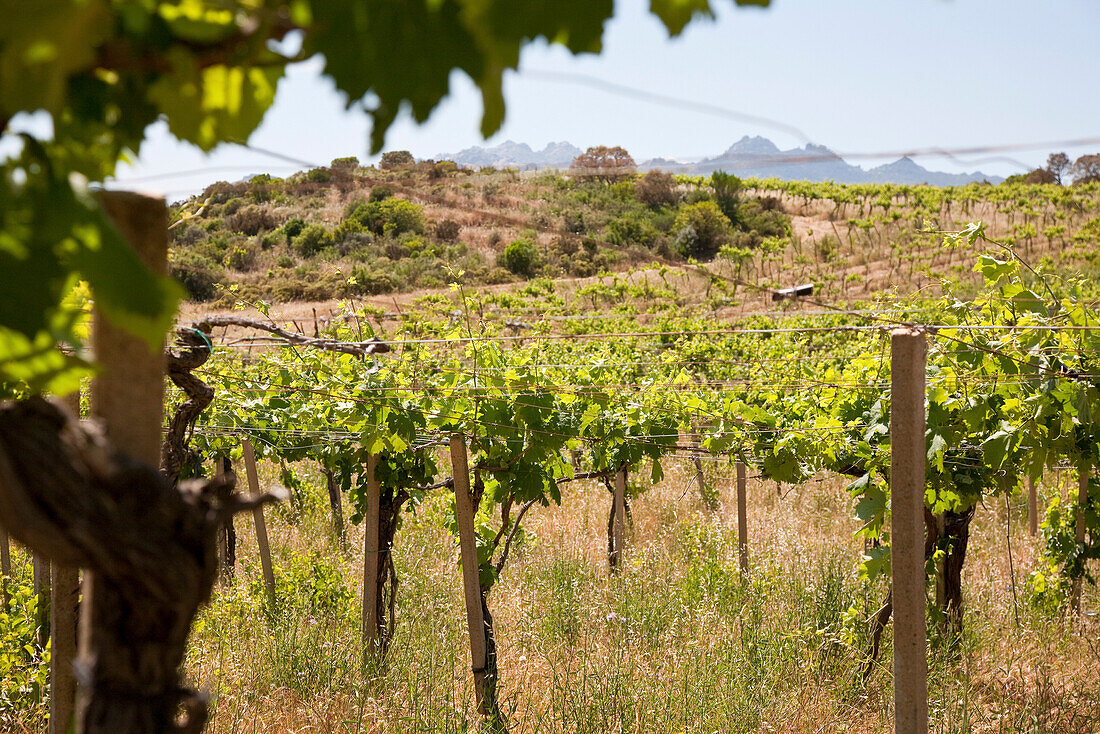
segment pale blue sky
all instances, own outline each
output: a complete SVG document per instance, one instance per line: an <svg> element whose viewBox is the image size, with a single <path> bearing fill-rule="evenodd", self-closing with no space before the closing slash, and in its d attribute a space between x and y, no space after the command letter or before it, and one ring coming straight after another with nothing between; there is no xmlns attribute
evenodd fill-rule
<svg viewBox="0 0 1100 734"><path fill-rule="evenodd" d="M742 8L717 0L718 20L693 24L682 36L670 40L641 0L619 0L615 19L607 25L603 54L578 56L540 42L524 50L519 71L506 78L507 118L503 129L488 144L513 139L539 148L551 141L567 140L581 147L596 144L623 145L639 160L655 156L692 157L717 154L745 134L769 136L784 148L805 142L783 132L541 78L530 71L570 72L779 120L805 131L811 140L839 151L871 152L1100 137L1100 0L774 0L770 9ZM322 165L335 157L355 155L367 161L368 122L361 113L345 113L341 98L319 74L319 63L308 62L293 69L280 86L277 99L251 144ZM220 179L236 180L250 172L290 173L295 167L248 150L225 146L206 156L172 140L162 126L154 126L135 166L120 173L119 184L178 196ZM408 149L421 158L484 143L479 135L480 99L466 76L454 74L451 95L424 126L402 118L389 133L386 149ZM1006 175L1016 171L1005 163L985 162L965 167ZM1011 153L1028 164L1040 165L1049 149ZM944 159L921 159L929 169L960 170ZM1096 150L1067 149L1071 157ZM190 169L203 169L195 175L178 175Z"/></svg>

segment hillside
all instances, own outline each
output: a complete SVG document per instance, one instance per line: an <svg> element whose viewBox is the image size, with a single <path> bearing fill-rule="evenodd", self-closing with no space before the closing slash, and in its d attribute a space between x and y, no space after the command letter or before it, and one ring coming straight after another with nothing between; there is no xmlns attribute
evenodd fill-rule
<svg viewBox="0 0 1100 734"><path fill-rule="evenodd" d="M769 289L813 282L819 295L850 300L865 299L887 288L903 294L936 287L941 278L969 277L970 255L943 249L935 230L959 230L972 220L985 222L988 235L1018 249L1027 260L1061 269L1092 268L1100 227L1100 186L1067 187L1017 184L952 187L820 184L750 179L697 177L652 174L611 183L571 179L552 172L468 171L437 163L383 171L340 160L332 167L305 171L283 180L260 175L247 182L211 184L201 195L176 205L172 237L172 269L196 300L228 307L239 300L320 301L345 297L383 296L441 288L456 280L472 286L504 285L534 278L584 278L651 264L677 268L693 258L726 277Z"/></svg>

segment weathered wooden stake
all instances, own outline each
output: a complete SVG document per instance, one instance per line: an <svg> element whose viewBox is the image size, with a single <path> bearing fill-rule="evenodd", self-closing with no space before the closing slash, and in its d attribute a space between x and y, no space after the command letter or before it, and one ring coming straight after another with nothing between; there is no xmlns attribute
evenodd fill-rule
<svg viewBox="0 0 1100 734"><path fill-rule="evenodd" d="M1075 521L1075 543L1079 546L1085 542L1085 510L1088 500L1088 489L1091 466L1087 458L1078 469L1078 494ZM1080 574L1072 580L1070 594L1070 608L1075 613L1080 613L1080 602L1082 587L1082 578Z"/></svg>
<svg viewBox="0 0 1100 734"><path fill-rule="evenodd" d="M8 588L8 579L11 575L10 542L7 531L0 525L0 573L4 577L0 583L0 593L2 593L3 609L6 613L8 609L10 600Z"/></svg>
<svg viewBox="0 0 1100 734"><path fill-rule="evenodd" d="M890 425L891 453L890 480L891 502L891 557L894 621L894 663L895 734L927 734L927 695L926 604L924 570L925 401L926 338L921 330L902 327L891 333L891 384L892 395Z"/></svg>
<svg viewBox="0 0 1100 734"><path fill-rule="evenodd" d="M748 571L748 547L747 514L746 468L743 463L737 461L736 468L737 494L738 540L739 564L740 570L743 574Z"/></svg>
<svg viewBox="0 0 1100 734"><path fill-rule="evenodd" d="M935 604L937 609L946 610L947 598L946 556L940 558L935 564ZM946 521L944 513L935 514L936 535L937 539L944 539L946 530ZM946 618L943 623L946 624Z"/></svg>
<svg viewBox="0 0 1100 734"><path fill-rule="evenodd" d="M465 600L471 652L471 661L478 711L483 715L490 714L490 698L487 694L487 659L485 625L482 610L482 603L474 521L475 510L470 490L470 479L465 438L463 434L453 434L450 438L450 451L454 483L456 516L460 540L460 554L463 576Z"/></svg>
<svg viewBox="0 0 1100 734"><path fill-rule="evenodd" d="M380 486L376 478L377 454L369 454L367 465L367 479L366 512L364 519L364 559L362 624L363 664L364 670L369 670L372 663L378 663L381 646L378 609L378 578L380 570L381 550L379 546L380 506ZM480 599L477 605L480 611Z"/></svg>
<svg viewBox="0 0 1100 734"><path fill-rule="evenodd" d="M235 575L236 555L236 534L233 518L229 517L225 521L220 534L221 542L221 571L219 580L223 584L232 584ZM224 456L217 460L217 473L221 476L225 476L231 473L235 473L228 457Z"/></svg>
<svg viewBox="0 0 1100 734"><path fill-rule="evenodd" d="M76 698L76 684L73 666L77 652L77 619L79 607L79 569L65 566L55 561L51 564L51 578L52 596L50 610L51 649L49 734L68 734L73 722ZM80 392L76 391L65 399L76 418L80 416Z"/></svg>
<svg viewBox="0 0 1100 734"><path fill-rule="evenodd" d="M617 572L625 559L625 536L626 514L625 495L627 475L624 468L615 474L613 537L614 550L611 556L611 572Z"/></svg>
<svg viewBox="0 0 1100 734"><path fill-rule="evenodd" d="M73 665L77 651L77 620L79 605L79 569L63 566L55 562L51 566L52 579L51 618L50 628L51 640L49 734L67 734L71 729L75 711L76 687Z"/></svg>
<svg viewBox="0 0 1100 734"><path fill-rule="evenodd" d="M1028 504L1029 532L1033 537L1037 534L1038 522L1038 506L1036 481L1029 477L1028 482Z"/></svg>
<svg viewBox="0 0 1100 734"><path fill-rule="evenodd" d="M90 396L92 413L101 419L107 435L115 447L137 460L154 467L160 465L166 360L163 343L151 348L145 341L114 325L98 310L93 313L92 347L101 371L92 382ZM141 260L152 272L163 276L167 271L167 208L164 200L126 192L102 192L99 196L100 205ZM95 653L102 646L111 646L116 642L108 636L96 640L98 618L110 619L118 610L97 603L94 572L86 572L82 581L83 599L80 614L78 663L90 673L89 679L109 683L98 673L103 659ZM77 734L98 730L98 724L86 721L95 693L81 686L78 692Z"/></svg>
<svg viewBox="0 0 1100 734"><path fill-rule="evenodd" d="M49 640L49 608L51 596L51 562L37 553L32 553L33 592L37 599L34 624L35 624L35 636L39 647L44 648Z"/></svg>
<svg viewBox="0 0 1100 734"><path fill-rule="evenodd" d="M253 517L256 531L257 543L268 598L273 612L276 606L275 583L267 529L262 506L256 506L253 510ZM242 446L243 456L250 493L255 496L260 493L254 448L250 440L244 439Z"/></svg>

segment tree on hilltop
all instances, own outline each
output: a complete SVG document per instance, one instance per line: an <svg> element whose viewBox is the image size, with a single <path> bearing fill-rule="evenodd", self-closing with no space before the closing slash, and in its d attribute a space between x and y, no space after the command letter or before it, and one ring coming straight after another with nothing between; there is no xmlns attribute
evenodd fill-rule
<svg viewBox="0 0 1100 734"><path fill-rule="evenodd" d="M636 174L637 170L635 162L628 152L622 147L593 146L588 148L585 152L575 157L571 164L570 169L571 174L578 177L599 180L609 183L619 181Z"/></svg>
<svg viewBox="0 0 1100 734"><path fill-rule="evenodd" d="M1066 153L1062 152L1051 153L1048 157L1045 170L1049 172L1053 178L1055 183L1062 185L1064 182L1063 177L1069 170L1071 166L1071 162Z"/></svg>
<svg viewBox="0 0 1100 734"><path fill-rule="evenodd" d="M415 157L407 150L386 151L382 156L379 165L384 170L389 170L415 165Z"/></svg>
<svg viewBox="0 0 1100 734"><path fill-rule="evenodd" d="M1074 183L1078 184L1100 182L1100 154L1091 154L1080 156L1074 163L1071 170L1074 179Z"/></svg>

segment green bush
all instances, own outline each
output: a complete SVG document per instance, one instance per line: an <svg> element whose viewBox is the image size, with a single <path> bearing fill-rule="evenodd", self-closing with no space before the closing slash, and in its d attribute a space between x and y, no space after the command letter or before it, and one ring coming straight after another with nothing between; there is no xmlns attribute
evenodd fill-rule
<svg viewBox="0 0 1100 734"><path fill-rule="evenodd" d="M740 203L737 210L736 226L743 230L757 233L762 237L783 237L790 234L790 219L780 211L767 208L764 201L757 199L751 199Z"/></svg>
<svg viewBox="0 0 1100 734"><path fill-rule="evenodd" d="M411 166L415 164L415 158L408 150L398 150L396 151L389 151L383 154L380 160L379 166L384 170L389 170Z"/></svg>
<svg viewBox="0 0 1100 734"><path fill-rule="evenodd" d="M398 287L398 283L391 273L380 270L372 266L360 265L353 269L349 284L356 295L374 295L394 292Z"/></svg>
<svg viewBox="0 0 1100 734"><path fill-rule="evenodd" d="M639 218L621 218L610 221L606 230L606 239L614 244L622 246L639 245L649 248L653 245L659 235L658 231L646 220Z"/></svg>
<svg viewBox="0 0 1100 734"><path fill-rule="evenodd" d="M7 587L10 597L7 610L0 610L0 728L9 731L45 731L48 710L49 650L38 647L36 633L39 598L33 593L30 566L12 570L17 577L8 581Z"/></svg>
<svg viewBox="0 0 1100 734"><path fill-rule="evenodd" d="M231 269L241 271L251 271L255 266L260 250L259 246L251 242L242 242L231 247L226 254L222 264Z"/></svg>
<svg viewBox="0 0 1100 734"><path fill-rule="evenodd" d="M305 220L296 217L285 222L281 229L286 238L288 244L299 234L306 228L307 224Z"/></svg>
<svg viewBox="0 0 1100 734"><path fill-rule="evenodd" d="M358 219L350 218L342 221L333 231L333 238L335 242L340 243L347 239L352 235L360 233L364 231L364 226Z"/></svg>
<svg viewBox="0 0 1100 734"><path fill-rule="evenodd" d="M357 222L376 234L390 236L395 236L408 232L419 234L423 232L425 225L422 207L410 201L390 197L379 201L361 202L354 207L345 221L350 220Z"/></svg>
<svg viewBox="0 0 1100 734"><path fill-rule="evenodd" d="M393 196L393 192L390 187L383 185L373 186L370 192L369 201L374 202L382 201Z"/></svg>
<svg viewBox="0 0 1100 734"><path fill-rule="evenodd" d="M711 177L711 185L714 191L714 197L719 209L735 226L738 221L738 205L740 198L740 193L743 186L741 179L734 175L719 171L715 171Z"/></svg>
<svg viewBox="0 0 1100 734"><path fill-rule="evenodd" d="M498 258L498 264L514 274L526 277L533 277L536 273L539 265L540 255L537 247L531 239L520 238L515 240L508 245Z"/></svg>
<svg viewBox="0 0 1100 734"><path fill-rule="evenodd" d="M291 248L302 257L309 257L334 244L333 235L319 225L312 224L305 227L291 242Z"/></svg>
<svg viewBox="0 0 1100 734"><path fill-rule="evenodd" d="M326 168L314 168L305 173L305 180L312 183L329 183L332 179L332 173Z"/></svg>
<svg viewBox="0 0 1100 734"><path fill-rule="evenodd" d="M233 215L247 203L245 199L239 197L235 197L227 200L222 208L222 214L225 216Z"/></svg>
<svg viewBox="0 0 1100 734"><path fill-rule="evenodd" d="M220 273L215 263L208 258L194 252L173 253L169 268L170 275L182 285L188 294L189 298L196 301L209 301L217 295L217 285L221 280Z"/></svg>
<svg viewBox="0 0 1100 734"><path fill-rule="evenodd" d="M284 239L284 233L280 230L273 230L262 235L260 239L260 245L262 250L269 250L280 244Z"/></svg>
<svg viewBox="0 0 1100 734"><path fill-rule="evenodd" d="M714 201L702 201L697 203L685 205L677 214L673 227L678 247L683 255L703 259L711 259L728 237L731 222Z"/></svg>
<svg viewBox="0 0 1100 734"><path fill-rule="evenodd" d="M354 169L358 168L360 164L358 158L353 156L333 159L330 165L330 168L337 169Z"/></svg>

